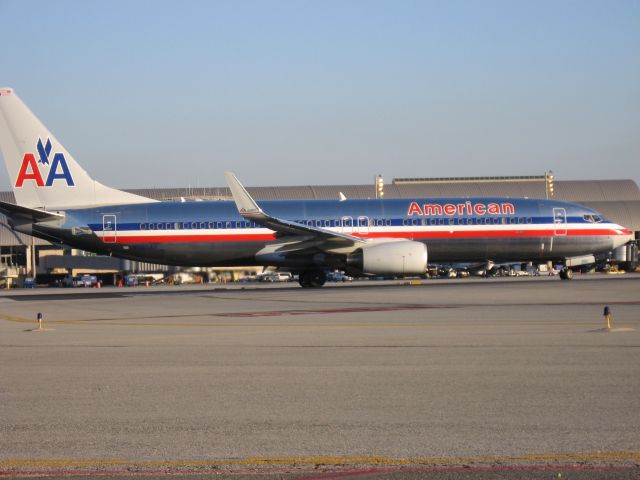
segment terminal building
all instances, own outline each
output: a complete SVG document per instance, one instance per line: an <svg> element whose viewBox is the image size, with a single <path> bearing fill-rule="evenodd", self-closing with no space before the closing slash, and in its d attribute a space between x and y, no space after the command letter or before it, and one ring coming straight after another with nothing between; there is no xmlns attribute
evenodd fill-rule
<svg viewBox="0 0 640 480"><path fill-rule="evenodd" d="M640 239L640 189L633 180L555 180L548 174L536 176L495 177L403 178L396 178L390 183L385 184L379 175L372 184L350 185L313 185L301 186L247 187L248 192L257 200L338 199L343 195L349 198L406 198L498 196L502 197L549 198L583 204L600 212L607 218L635 232L636 241ZM48 282L53 278L84 273L97 274L107 285L127 273L169 273L176 270L163 265L148 264L109 257L99 256L57 245L13 231L6 222L6 218L0 214L0 282L5 278L37 277L38 282ZM169 201L231 200L230 190L225 187L202 187L198 188L178 188L132 189L127 191L154 199ZM617 261L633 266L638 259L638 246L631 246L616 253ZM0 192L0 201L15 203L13 192ZM212 272L203 270L204 275L209 278Z"/></svg>

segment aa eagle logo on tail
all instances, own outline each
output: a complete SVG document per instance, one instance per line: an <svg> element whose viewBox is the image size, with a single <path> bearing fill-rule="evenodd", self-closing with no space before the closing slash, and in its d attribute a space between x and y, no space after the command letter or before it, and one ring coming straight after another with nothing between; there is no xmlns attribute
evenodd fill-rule
<svg viewBox="0 0 640 480"><path fill-rule="evenodd" d="M52 187L55 180L64 180L67 186L75 186L74 181L69 169L63 153L59 152L54 154L50 161L52 146L50 139L47 138L45 145L39 137L36 148L38 155L37 163L34 153L25 153L23 157L19 172L15 182L15 187L19 188L23 187L25 181L34 181L37 187ZM46 180L42 179L46 173ZM38 164L42 165L39 168Z"/></svg>

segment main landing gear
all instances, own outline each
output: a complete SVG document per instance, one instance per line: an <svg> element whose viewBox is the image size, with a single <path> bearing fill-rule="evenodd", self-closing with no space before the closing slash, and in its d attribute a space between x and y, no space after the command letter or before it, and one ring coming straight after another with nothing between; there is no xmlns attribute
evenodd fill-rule
<svg viewBox="0 0 640 480"><path fill-rule="evenodd" d="M572 280L573 278L573 270L567 267L565 267L560 271L559 276L561 280Z"/></svg>
<svg viewBox="0 0 640 480"><path fill-rule="evenodd" d="M322 270L307 270L309 271L304 271L299 274L299 284L304 288L320 288L325 284L326 280L326 273Z"/></svg>

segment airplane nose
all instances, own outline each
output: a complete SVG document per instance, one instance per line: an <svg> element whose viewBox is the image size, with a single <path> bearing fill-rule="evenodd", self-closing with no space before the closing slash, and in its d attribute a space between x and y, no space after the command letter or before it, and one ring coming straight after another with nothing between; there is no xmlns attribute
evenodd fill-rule
<svg viewBox="0 0 640 480"><path fill-rule="evenodd" d="M616 233L612 238L612 244L613 242L612 248L615 249L621 246L626 244L634 239L633 232L623 227L618 225L613 229Z"/></svg>

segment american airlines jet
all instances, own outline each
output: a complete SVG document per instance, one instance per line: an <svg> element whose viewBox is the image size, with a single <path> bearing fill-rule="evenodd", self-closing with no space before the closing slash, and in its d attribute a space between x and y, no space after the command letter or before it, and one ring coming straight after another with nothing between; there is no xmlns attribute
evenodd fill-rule
<svg viewBox="0 0 640 480"><path fill-rule="evenodd" d="M0 144L17 204L0 202L0 208L16 231L88 251L141 261L182 266L274 266L299 274L300 286L322 287L329 269L342 269L353 275L419 275L425 273L428 263L552 261L567 264L573 258L588 255L604 255L632 239L631 231L607 220L597 212L578 204L540 199L480 198L351 199L343 200L267 201L257 204L232 172L225 173L234 201L160 202L105 186L89 176L62 145L32 113L9 87L0 90ZM571 270L564 267L561 278L571 278Z"/></svg>

